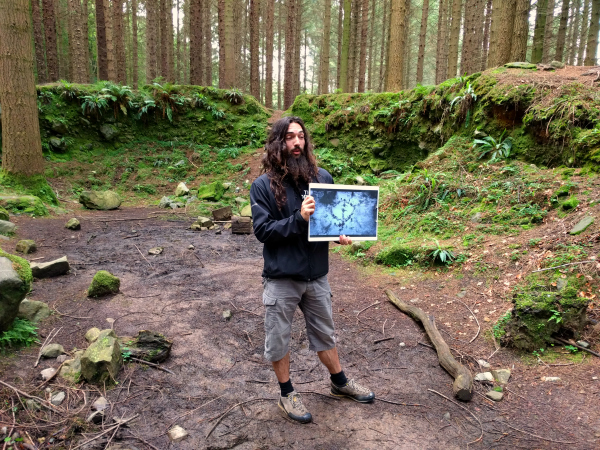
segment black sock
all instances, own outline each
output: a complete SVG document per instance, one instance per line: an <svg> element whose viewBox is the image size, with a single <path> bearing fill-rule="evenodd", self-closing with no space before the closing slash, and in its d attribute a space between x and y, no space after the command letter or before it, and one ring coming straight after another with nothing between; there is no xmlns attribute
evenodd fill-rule
<svg viewBox="0 0 600 450"><path fill-rule="evenodd" d="M284 397L288 395L290 393L294 391L290 378L288 381L284 383L279 382L280 387L281 391L281 396Z"/></svg>
<svg viewBox="0 0 600 450"><path fill-rule="evenodd" d="M348 381L343 371L340 372L336 374L330 374L331 381L332 381L336 386L341 387L346 385Z"/></svg>

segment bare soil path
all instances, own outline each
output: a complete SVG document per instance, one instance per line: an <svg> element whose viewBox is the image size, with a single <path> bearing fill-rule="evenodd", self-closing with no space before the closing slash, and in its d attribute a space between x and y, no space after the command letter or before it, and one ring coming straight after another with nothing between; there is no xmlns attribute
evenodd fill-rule
<svg viewBox="0 0 600 450"><path fill-rule="evenodd" d="M479 384L473 401L462 405L481 421L481 426L464 410L427 389L452 397L452 379L439 365L434 351L420 343L429 343L421 328L387 302L383 289L392 288L402 300L444 304L474 280L427 280L413 286L391 276L375 275L332 253L330 277L341 358L347 374L374 389L378 400L370 406L328 397L328 375L314 353L309 352L301 314L298 310L292 336L292 381L303 396L316 422L301 426L285 420L275 402L279 387L269 364L262 358L264 335L261 275L262 265L261 246L253 236L237 236L225 231L191 232L189 218L159 220L156 208L128 209L109 212L77 212L82 224L81 232L64 229L65 217L40 219L17 218L18 236L6 249L19 238L35 238L40 249L29 257L48 260L67 254L73 269L63 277L36 281L30 299L43 301L64 315L56 314L41 324L42 337L55 327L64 327L55 340L69 350L85 347L84 332L91 327L108 328L107 318L115 319L114 328L119 336L130 336L145 328L161 332L174 342L171 356L164 364L174 375L128 362L114 387L105 389L113 417L139 416L121 435L123 448L152 448L132 437L132 433L160 449L282 449L414 449L465 448L483 432L483 437L469 448L557 448L591 449L600 446L600 422L597 406L599 386L586 380L598 374L598 364L552 368L552 374L564 380L557 384L540 383L541 368L524 366L511 352L500 350L491 361L495 367L510 367L514 372L503 402L495 404L482 397L486 390ZM0 365L0 378L30 393L38 383L39 369L57 365L54 360L44 360L36 370L32 368L38 348L24 350ZM121 293L102 299L90 299L84 294L96 270L105 269L121 278ZM495 352L492 343L480 336L471 346L449 337L449 344L473 371L478 371L475 360ZM174 423L188 430L190 436L178 443L170 443L166 431ZM252 401L226 415L207 438L217 418L235 404L256 399L273 399ZM97 393L85 384L79 387L88 390L88 405L80 415L84 417ZM75 443L68 438L42 448L68 448ZM82 400L73 394L66 403L69 408L82 408ZM104 448L108 440L101 438L84 448ZM146 255L153 246L165 247L161 256ZM468 311L456 303L456 313L467 318ZM234 313L230 321L223 320L222 312L228 309ZM36 438L52 435L28 430ZM101 428L85 430L90 438ZM469 294L463 301L473 304Z"/></svg>

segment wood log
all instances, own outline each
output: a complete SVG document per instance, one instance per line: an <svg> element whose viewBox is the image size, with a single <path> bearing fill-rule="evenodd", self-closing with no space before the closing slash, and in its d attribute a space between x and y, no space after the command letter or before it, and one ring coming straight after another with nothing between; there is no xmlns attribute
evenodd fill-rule
<svg viewBox="0 0 600 450"><path fill-rule="evenodd" d="M435 324L433 316L428 316L424 311L417 307L405 303L398 299L392 291L388 289L385 292L388 297L390 302L403 312L422 324L437 352L440 364L455 380L453 384L453 393L456 398L463 401L471 401L473 394L473 378L469 370L464 366L456 361L450 351L449 347L442 337Z"/></svg>
<svg viewBox="0 0 600 450"><path fill-rule="evenodd" d="M250 217L232 216L231 229L233 234L250 234L253 232L252 225L252 221Z"/></svg>

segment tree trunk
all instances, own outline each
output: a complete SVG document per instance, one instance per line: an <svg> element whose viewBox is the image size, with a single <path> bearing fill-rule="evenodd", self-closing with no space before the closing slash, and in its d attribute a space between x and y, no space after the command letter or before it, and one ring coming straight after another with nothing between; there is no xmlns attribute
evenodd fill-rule
<svg viewBox="0 0 600 450"><path fill-rule="evenodd" d="M379 82L378 91L381 92L385 89L385 76L387 68L386 62L387 60L387 45L389 41L389 25L388 8L388 4L390 0L383 0L384 6L382 21L381 45L380 52Z"/></svg>
<svg viewBox="0 0 600 450"><path fill-rule="evenodd" d="M528 37L529 27L529 15L531 0L517 0L515 14L515 19L513 36L511 45L510 60L513 61L525 61L526 57Z"/></svg>
<svg viewBox="0 0 600 450"><path fill-rule="evenodd" d="M351 0L339 0L343 2L343 11L344 15L343 20L343 29L342 42L340 70L340 78L339 85L342 92L349 92L348 75L349 63L351 24Z"/></svg>
<svg viewBox="0 0 600 450"><path fill-rule="evenodd" d="M32 25L30 19L30 0L0 0L0 102L2 106L2 169L10 174L28 176L44 174L44 161L42 153L37 104L37 98L34 75L34 52L32 40Z"/></svg>
<svg viewBox="0 0 600 450"><path fill-rule="evenodd" d="M542 62L546 63L550 62L552 58L550 52L552 49L552 45L554 26L554 12L555 0L548 0L548 4L547 9L544 36L544 44L542 56Z"/></svg>
<svg viewBox="0 0 600 450"><path fill-rule="evenodd" d="M307 74L308 70L307 63L307 58L308 40L308 36L307 29L305 29L304 32L304 58L303 56L304 75L303 88L302 93L305 94L307 93Z"/></svg>
<svg viewBox="0 0 600 450"><path fill-rule="evenodd" d="M341 80L340 82L341 74L342 48L343 27L343 23L344 13L343 4L344 0L339 0L338 17L338 26L337 54L336 77L336 89L341 89Z"/></svg>
<svg viewBox="0 0 600 450"><path fill-rule="evenodd" d="M406 8L404 32L404 47L402 83L402 90L409 89L410 85L410 68L413 66L412 61L412 51L414 47L412 40L412 35L410 32L410 18L412 15L412 4L414 0L406 0Z"/></svg>
<svg viewBox="0 0 600 450"><path fill-rule="evenodd" d="M116 81L116 64L115 57L114 38L113 15L112 13L113 9L112 0L104 0L104 15L106 31L107 66L108 74L108 80L115 82Z"/></svg>
<svg viewBox="0 0 600 450"><path fill-rule="evenodd" d="M484 29L483 35L482 52L482 59L480 67L481 71L485 70L487 66L488 56L489 52L490 34L492 15L492 0L487 0Z"/></svg>
<svg viewBox="0 0 600 450"><path fill-rule="evenodd" d="M448 77L453 78L457 76L458 64L458 48L461 25L462 13L462 0L453 0L451 19L451 29L449 41L448 60Z"/></svg>
<svg viewBox="0 0 600 450"><path fill-rule="evenodd" d="M361 39L358 74L358 92L365 92L365 84L367 57L367 34L368 30L369 8L369 0L362 0L361 27Z"/></svg>
<svg viewBox="0 0 600 450"><path fill-rule="evenodd" d="M41 84L47 82L47 70L45 58L44 42L44 38L42 26L42 16L40 4L40 0L31 0L32 8L32 17L35 49L37 78L37 82Z"/></svg>
<svg viewBox="0 0 600 450"><path fill-rule="evenodd" d="M286 0L287 8L287 22L285 38L285 52L284 75L284 109L288 109L294 101L294 95L293 90L294 86L294 82L293 78L294 74L294 65L293 60L295 55L294 46L293 24L295 19L295 0Z"/></svg>
<svg viewBox="0 0 600 450"><path fill-rule="evenodd" d="M83 38L83 60L85 65L86 79L86 83L91 82L90 53L89 46L90 46L89 35L89 0L82 0L81 15L80 19L82 23L81 25L82 29Z"/></svg>
<svg viewBox="0 0 600 450"><path fill-rule="evenodd" d="M69 41L69 49L71 57L71 81L78 83L85 83L89 82L87 70L87 63L84 44L84 36L82 18L82 9L81 0L69 0L68 9L69 7L69 26L70 30Z"/></svg>
<svg viewBox="0 0 600 450"><path fill-rule="evenodd" d="M275 0L266 0L266 16L265 31L266 35L265 54L266 61L265 74L265 105L268 109L273 107L273 57L274 35L274 20Z"/></svg>
<svg viewBox="0 0 600 450"><path fill-rule="evenodd" d="M146 83L151 84L158 75L157 64L158 66L158 47L157 43L158 27L158 16L157 5L158 0L146 0L146 79Z"/></svg>
<svg viewBox="0 0 600 450"><path fill-rule="evenodd" d="M392 92L398 91L402 89L402 79L404 60L403 62L404 53L406 18L406 0L391 0L390 31L390 36L388 54L388 62L386 84L386 90Z"/></svg>
<svg viewBox="0 0 600 450"><path fill-rule="evenodd" d="M544 50L544 33L546 25L546 17L548 4L548 0L537 0L536 19L534 32L531 62L535 64L541 63Z"/></svg>
<svg viewBox="0 0 600 450"><path fill-rule="evenodd" d="M510 55L512 46L511 41L514 35L515 12L516 0L502 0L497 2L501 5L498 12L494 14L492 20L498 19L495 42L493 38L489 45L494 45L495 49L493 53L494 58L491 58L491 66L493 67L502 66L510 61ZM492 21L492 29L494 29L494 24ZM490 60L487 64L490 65ZM497 4L494 2L494 6Z"/></svg>
<svg viewBox="0 0 600 450"><path fill-rule="evenodd" d="M419 44L417 65L416 80L417 83L422 84L423 80L424 63L425 55L426 36L427 30L427 25L429 10L429 0L423 0L421 20L419 39ZM445 2L440 1L440 7Z"/></svg>
<svg viewBox="0 0 600 450"><path fill-rule="evenodd" d="M360 0L352 0L351 9L351 26L349 46L348 73L348 92L355 92L356 76L356 70L358 55L358 39L359 41L358 30Z"/></svg>
<svg viewBox="0 0 600 450"><path fill-rule="evenodd" d="M259 0L250 0L250 26L249 24L250 32L250 94L260 100L260 88L259 65L259 7L260 5Z"/></svg>
<svg viewBox="0 0 600 450"><path fill-rule="evenodd" d="M302 0L296 0L294 27L294 49L295 53L294 58L294 74L293 78L294 82L293 92L294 98L300 94L300 70L301 48L301 44L302 34L301 36L302 25L303 5Z"/></svg>
<svg viewBox="0 0 600 450"><path fill-rule="evenodd" d="M282 49L283 20L283 1L280 0L278 3L278 33L277 31L278 39L278 48L277 71L278 72L277 79L277 109L280 110L283 108L283 102L281 86L281 71Z"/></svg>
<svg viewBox="0 0 600 450"><path fill-rule="evenodd" d="M219 0L219 55L219 87L222 89L229 89L234 87L235 81L235 59L234 36L233 9L234 4L233 0Z"/></svg>
<svg viewBox="0 0 600 450"><path fill-rule="evenodd" d="M318 94L327 94L329 91L329 70L330 48L331 14L331 0L324 0L324 17L322 41L320 55Z"/></svg>
<svg viewBox="0 0 600 450"><path fill-rule="evenodd" d="M598 63L596 57L598 42L598 36L600 25L600 0L592 0L590 24L588 32L586 50L586 55L584 63L585 66L594 66Z"/></svg>
<svg viewBox="0 0 600 450"><path fill-rule="evenodd" d="M557 37L556 52L554 60L559 61L563 61L564 57L565 44L566 40L567 26L569 14L569 6L570 0L562 0L562 5L560 21L559 29Z"/></svg>
<svg viewBox="0 0 600 450"><path fill-rule="evenodd" d="M589 17L590 7L592 0L584 0L584 9L583 13L582 18L581 32L579 40L577 63L579 65L585 65L584 57L584 53L587 41L588 32L589 28Z"/></svg>
<svg viewBox="0 0 600 450"><path fill-rule="evenodd" d="M448 30L447 31L448 20L447 13L449 0L440 0L439 4L438 17L437 48L436 46L436 68L435 83L439 84L445 80L447 76L447 42L446 38ZM419 73L417 73L417 82L419 82Z"/></svg>
<svg viewBox="0 0 600 450"><path fill-rule="evenodd" d="M138 4L138 0L132 0L132 17L131 21L132 29L132 84L134 89L138 89L138 26L137 22Z"/></svg>
<svg viewBox="0 0 600 450"><path fill-rule="evenodd" d="M204 85L208 86L212 86L213 81L212 78L212 31L211 27L212 23L212 15L211 0L203 0L203 11L204 47L204 68L203 72L204 76Z"/></svg>
<svg viewBox="0 0 600 450"><path fill-rule="evenodd" d="M369 37L368 60L368 73L367 90L371 93L373 88L373 84L374 56L374 50L375 20L376 4L376 0L371 0L371 9L369 31Z"/></svg>
<svg viewBox="0 0 600 450"><path fill-rule="evenodd" d="M169 14L167 0L159 0L159 53L160 75L167 81L171 81L168 77L169 68L168 53L168 27L172 24L169 24L168 16Z"/></svg>
<svg viewBox="0 0 600 450"><path fill-rule="evenodd" d="M208 0L189 0L190 4L190 44L190 84L195 85L202 85L204 80L202 78L202 57L203 53L202 42L202 35L203 31L202 26L202 12L203 2Z"/></svg>
<svg viewBox="0 0 600 450"><path fill-rule="evenodd" d="M114 37L115 59L116 81L123 84L126 84L126 62L124 41L123 4L123 0L113 0L113 23Z"/></svg>
<svg viewBox="0 0 600 450"><path fill-rule="evenodd" d="M569 40L569 54L568 65L575 65L575 60L577 52L577 44L580 31L581 19L581 0L575 0L573 8L573 15L574 19Z"/></svg>
<svg viewBox="0 0 600 450"><path fill-rule="evenodd" d="M47 81L54 82L59 80L59 65L58 60L57 37L56 18L54 4L53 0L43 0L43 21L46 46L46 59L48 75ZM95 0L101 3L103 0Z"/></svg>
<svg viewBox="0 0 600 450"><path fill-rule="evenodd" d="M463 35L460 64L460 74L471 74L470 68L474 65L472 60L474 52L474 38L475 22L477 19L474 14L475 10L475 4L478 0L465 0L463 27Z"/></svg>
<svg viewBox="0 0 600 450"><path fill-rule="evenodd" d="M176 81L175 80L174 69L175 65L174 50L174 44L175 40L173 22L173 0L167 0L167 15L166 36L167 44L166 42L167 56L167 79L172 82Z"/></svg>

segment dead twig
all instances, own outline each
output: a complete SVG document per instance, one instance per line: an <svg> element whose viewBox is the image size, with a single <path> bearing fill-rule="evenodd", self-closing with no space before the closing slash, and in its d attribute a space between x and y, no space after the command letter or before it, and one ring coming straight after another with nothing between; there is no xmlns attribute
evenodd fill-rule
<svg viewBox="0 0 600 450"><path fill-rule="evenodd" d="M457 406L468 412L471 416L475 418L479 424L481 432L479 437L475 440L467 443L467 447L471 444L478 442L482 439L483 435L483 427L481 422L479 418L476 416L467 408L444 395L432 389L427 389L427 390L436 394L442 397L451 402Z"/></svg>
<svg viewBox="0 0 600 450"><path fill-rule="evenodd" d="M366 307L359 311L356 315L357 321L358 319L359 315L366 310L381 303L380 301L376 301L376 302Z"/></svg>
<svg viewBox="0 0 600 450"><path fill-rule="evenodd" d="M559 337L554 337L554 339L564 344L574 346L581 350L585 351L595 356L600 357L600 354L577 344L576 342L572 341L568 341L563 339Z"/></svg>
<svg viewBox="0 0 600 450"><path fill-rule="evenodd" d="M0 384L1 384L17 393L17 394L36 401L46 408L58 413L62 413L57 409L54 406L47 402L47 401L35 396L30 395L1 380L0 379Z"/></svg>
<svg viewBox="0 0 600 450"><path fill-rule="evenodd" d="M133 438L138 440L148 446L154 450L159 450L159 449L145 440L138 436L132 433L131 430L127 429L128 432Z"/></svg>
<svg viewBox="0 0 600 450"><path fill-rule="evenodd" d="M428 408L429 410L429 407L425 405L419 404L408 403L400 402L396 402L385 399L378 398L375 400L379 401L396 405L407 406L414 406Z"/></svg>
<svg viewBox="0 0 600 450"><path fill-rule="evenodd" d="M151 268L152 268L152 265L145 256L140 250L138 246L135 244L133 244L136 248L145 261L146 261Z"/></svg>
<svg viewBox="0 0 600 450"><path fill-rule="evenodd" d="M582 264L598 262L594 260L589 260L587 261L583 261L565 264L548 268L541 269L530 272L533 273L551 270L563 267Z"/></svg>
<svg viewBox="0 0 600 450"><path fill-rule="evenodd" d="M44 342L40 348L34 367L37 367L41 358L42 351L47 342L57 335L62 329L62 327L55 332L54 334L55 328L49 333Z"/></svg>
<svg viewBox="0 0 600 450"><path fill-rule="evenodd" d="M118 423L111 427L94 437L82 443L71 449L72 450L76 450L106 434L117 429L121 426L133 420L139 416L139 414L135 414L135 415L128 419L122 420L118 422Z"/></svg>
<svg viewBox="0 0 600 450"><path fill-rule="evenodd" d="M219 416L216 422L209 431L206 436L207 439L227 414L235 408L242 405L258 401L263 401L270 400L268 401L276 400L273 398L255 398L242 402L238 403L232 406L222 414Z"/></svg>
<svg viewBox="0 0 600 450"><path fill-rule="evenodd" d="M395 337L388 337L390 338L386 338L375 340L373 343L375 344L386 341L395 339Z"/></svg>
<svg viewBox="0 0 600 450"><path fill-rule="evenodd" d="M175 375L175 373L157 364L153 363L140 359L132 357L128 358L133 361L137 362L141 364L144 364L162 371Z"/></svg>
<svg viewBox="0 0 600 450"><path fill-rule="evenodd" d="M54 311L55 309L56 313L62 316L70 317L71 318L84 320L86 319L90 319L93 317L82 317L72 316L68 314L62 313L55 307L54 306Z"/></svg>
<svg viewBox="0 0 600 450"><path fill-rule="evenodd" d="M478 328L476 335L468 342L471 343L477 338L479 334L481 329L480 325L476 316L466 303L459 299L456 299L461 303L467 308L474 318L477 324Z"/></svg>
<svg viewBox="0 0 600 450"><path fill-rule="evenodd" d="M245 329L244 331L245 333L248 338L249 342L252 348L253 347L254 347L253 343L248 332Z"/></svg>
<svg viewBox="0 0 600 450"><path fill-rule="evenodd" d="M10 436L11 436L16 424L15 410L14 401L11 397L11 401L12 407L11 409L13 417L13 422L10 430L7 436L8 440L4 440L3 450L5 450L7 445L10 440Z"/></svg>
<svg viewBox="0 0 600 450"><path fill-rule="evenodd" d="M575 444L578 442L576 441L564 441L554 440L549 438L545 438L523 430L518 429L510 425L505 422L495 419L493 419L495 422L500 423L514 430L531 436L542 440L555 443L568 444Z"/></svg>

